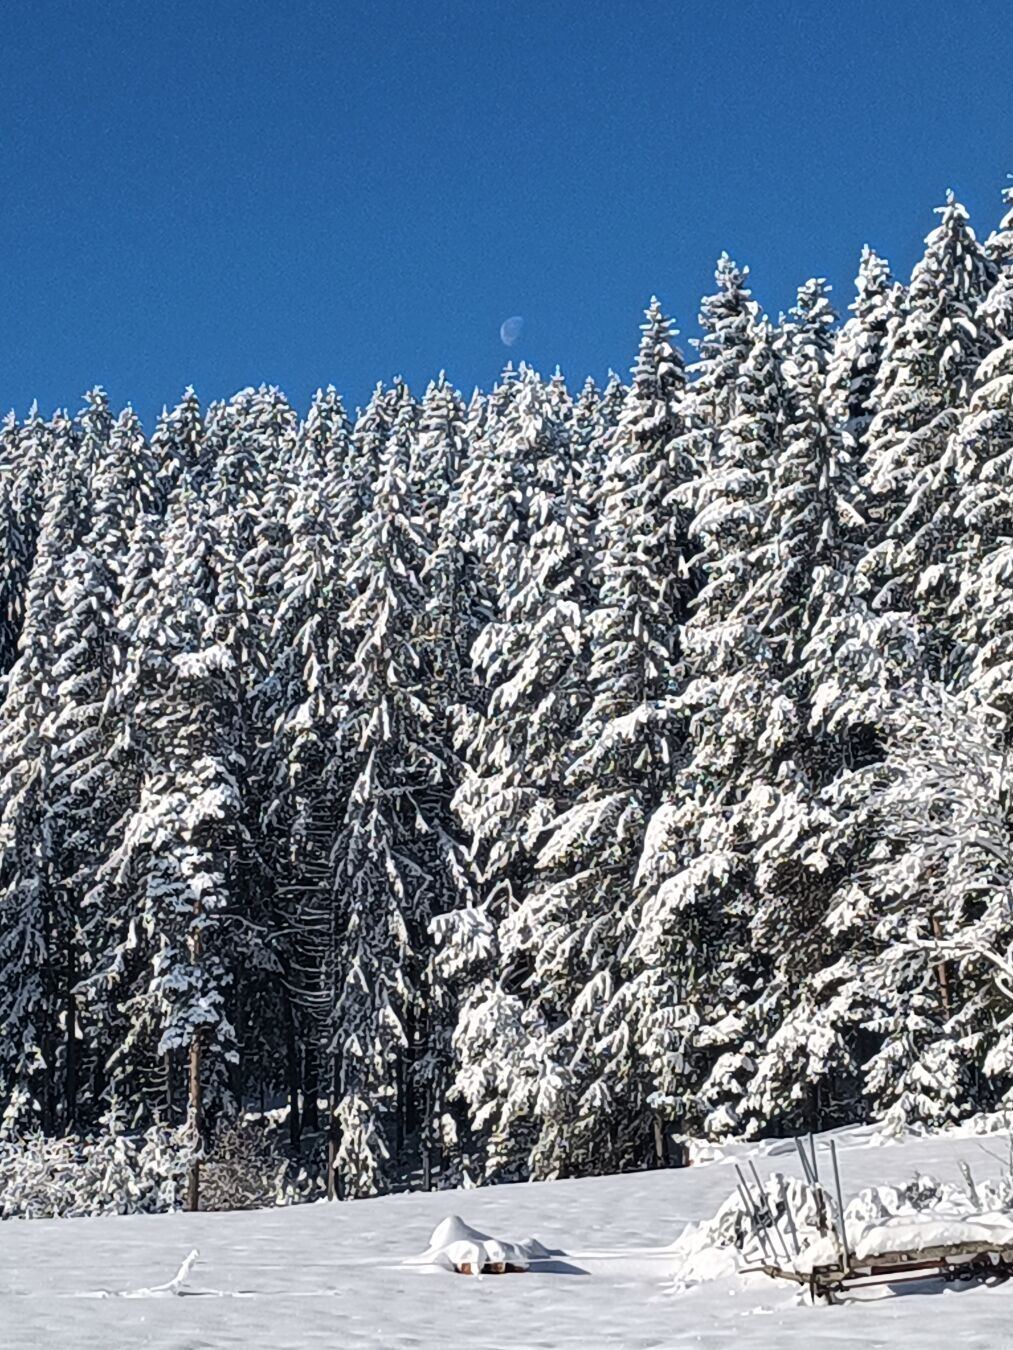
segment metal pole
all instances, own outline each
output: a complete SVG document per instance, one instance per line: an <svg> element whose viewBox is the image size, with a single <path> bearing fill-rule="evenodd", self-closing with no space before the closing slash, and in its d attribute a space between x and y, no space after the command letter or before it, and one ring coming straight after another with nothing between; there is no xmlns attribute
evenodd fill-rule
<svg viewBox="0 0 1013 1350"><path fill-rule="evenodd" d="M748 1213L753 1222L755 1233L764 1252L772 1261L776 1261L776 1253L768 1242L767 1237L762 1227L759 1223L751 1197L740 1174L740 1178L738 1188ZM738 1173L738 1165L735 1169Z"/></svg>
<svg viewBox="0 0 1013 1350"><path fill-rule="evenodd" d="M794 1218L789 1204L786 1181L783 1174L780 1178L780 1193L785 1212L787 1224L794 1248L796 1256L802 1254Z"/></svg>
<svg viewBox="0 0 1013 1350"><path fill-rule="evenodd" d="M806 1181L811 1185L816 1185L816 1179L813 1174L810 1161L805 1151L802 1141L800 1137L796 1137L795 1140L796 1147L801 1161Z"/></svg>

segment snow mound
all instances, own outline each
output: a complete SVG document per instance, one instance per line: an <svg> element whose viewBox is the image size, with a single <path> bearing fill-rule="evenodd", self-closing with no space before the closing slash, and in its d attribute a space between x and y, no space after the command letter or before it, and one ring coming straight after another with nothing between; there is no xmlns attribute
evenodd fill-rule
<svg viewBox="0 0 1013 1350"><path fill-rule="evenodd" d="M532 1237L516 1242L496 1238L471 1227L455 1214L442 1221L433 1232L426 1250L421 1256L410 1258L406 1264L433 1265L454 1271L467 1266L472 1273L479 1274L485 1266L508 1266L521 1270L527 1270L531 1261L547 1257L550 1253Z"/></svg>

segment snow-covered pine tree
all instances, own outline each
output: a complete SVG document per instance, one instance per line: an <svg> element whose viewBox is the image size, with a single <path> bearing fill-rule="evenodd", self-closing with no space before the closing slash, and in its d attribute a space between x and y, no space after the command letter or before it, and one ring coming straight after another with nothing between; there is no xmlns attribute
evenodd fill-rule
<svg viewBox="0 0 1013 1350"><path fill-rule="evenodd" d="M0 610L0 672L6 672L13 663L23 622L27 586L36 547L42 511L42 482L44 467L51 451L51 434L34 404L22 428L12 416L5 420L0 438Z"/></svg>
<svg viewBox="0 0 1013 1350"><path fill-rule="evenodd" d="M204 421L200 402L193 388L188 385L180 402L171 412L164 407L151 438L151 450L157 465L157 478L160 496L165 499L184 479L194 486L204 481L210 470L206 452Z"/></svg>
<svg viewBox="0 0 1013 1350"><path fill-rule="evenodd" d="M94 894L109 932L91 979L129 1014L130 1027L110 1066L114 1088L152 1109L144 1082L184 1055L189 1059L192 1089L190 1122L200 1131L205 1107L213 1114L231 1105L228 1065L237 1058L236 1034L227 1011L237 968L250 952L237 906L236 878L244 769L238 686L242 655L227 611L219 609L222 588L219 531L210 508L184 487L172 495L160 566L136 597L120 689L122 715L143 734L143 767L137 791L116 830Z"/></svg>
<svg viewBox="0 0 1013 1350"><path fill-rule="evenodd" d="M82 523L88 525L79 545L64 558L57 590L57 613L51 637L52 678L57 682L57 699L39 727L50 767L49 789L42 826L53 855L54 877L66 923L63 962L66 985L62 1018L66 1031L65 1055L64 1122L68 1127L78 1119L79 1048L92 1056L97 1046L78 1046L77 982L86 972L83 906L105 854L106 838L128 801L113 759L114 727L107 715L114 673L115 611L130 534L138 518L154 509L156 492L155 465L136 415L127 408L109 429L108 442L92 447L93 470L87 496L91 508ZM90 434L84 423L81 442Z"/></svg>
<svg viewBox="0 0 1013 1350"><path fill-rule="evenodd" d="M975 370L993 340L977 319L979 306L995 278L994 264L976 240L965 210L950 193L939 211L940 223L927 237L925 253L913 271L905 316L888 331L873 399L876 411L868 428L864 472L864 513L871 526L871 546L861 563L860 575L876 608L918 610L924 569L935 561L937 552L932 534L921 529L937 505L946 475L939 464L959 419L959 406L966 400ZM949 655L942 643L935 657L937 666Z"/></svg>
<svg viewBox="0 0 1013 1350"><path fill-rule="evenodd" d="M882 360L888 338L903 321L906 304L906 288L893 281L888 261L866 245L862 252L856 283L856 295L849 308L852 316L836 333L833 353L828 367L826 400L829 419L841 436L845 449L856 465L860 465L865 449L867 433L874 414Z"/></svg>
<svg viewBox="0 0 1013 1350"><path fill-rule="evenodd" d="M702 300L698 320L704 336L694 340L699 359L688 369L693 378L687 390L679 446L682 453L698 467L695 476L679 485L678 502L692 517L697 511L696 495L714 470L720 475L721 452L718 445L721 432L740 412L740 391L749 384L743 381L743 369L752 351L757 324L760 319L759 309L747 286L749 268L740 268L725 254L720 255L715 274L718 290Z"/></svg>
<svg viewBox="0 0 1013 1350"><path fill-rule="evenodd" d="M433 716L432 731L447 756L447 782L455 785L461 781L460 766L452 749L454 719L459 709L475 707L477 697L469 653L482 622L481 588L478 581L476 561L464 548L469 523L458 507L458 494L470 447L469 436L481 423L485 405L474 399L469 411L443 375L426 390L408 466L430 545L422 575L425 598L415 637L430 675L428 703ZM455 1108L449 1100L453 1070L452 1035L457 1017L458 990L456 976L441 959L435 938L429 933L420 995L427 1010L427 1036L414 1061L413 1079L420 1103L420 1145L424 1183L431 1184L436 1174L442 1186L460 1178L457 1125L453 1124ZM433 906L434 913L471 899L471 880L460 836L444 816L446 876L451 886ZM448 910L441 921L447 926L455 920Z"/></svg>
<svg viewBox="0 0 1013 1350"><path fill-rule="evenodd" d="M234 705L228 708L229 734L239 736L234 748L243 765L242 817L234 822L236 849L230 881L234 902L246 920L237 935L235 975L230 984L229 1021L235 1028L239 1052L232 1074L232 1094L240 1096L247 1073L247 1051L259 1057L264 981L273 962L264 945L264 934L274 927L274 896L266 880L275 875L270 860L275 838L259 835L259 824L271 795L275 770L272 731L277 718L273 621L281 593L281 580L290 541L287 522L299 457L299 425L295 412L281 391L271 385L242 391L208 425L208 438L222 442L202 498L219 521L215 539L216 584L211 645L222 645L231 655ZM287 1057L298 1053L288 1041ZM293 1124L297 1104L293 1098Z"/></svg>
<svg viewBox="0 0 1013 1350"><path fill-rule="evenodd" d="M352 477L360 487L362 498L355 518L361 517L371 501L372 489L380 474L390 433L402 405L408 405L417 412L417 406L407 385L399 376L388 389L382 382L377 384L367 405L357 414L352 434Z"/></svg>
<svg viewBox="0 0 1013 1350"><path fill-rule="evenodd" d="M901 1128L914 1121L943 1126L975 1109L1007 1102L1013 1083L1009 1009L1013 991L1013 913L1010 908L1013 861L1002 717L973 700L926 684L909 695L883 723L890 749L885 758L857 774L864 831L876 843L863 866L854 870L840 894L833 920L846 919L848 946L839 964L841 1011L863 1017L869 1057L862 1071L868 1111Z"/></svg>
<svg viewBox="0 0 1013 1350"><path fill-rule="evenodd" d="M346 710L345 687L351 640L343 621L347 600L344 574L347 563L346 511L351 508L341 460L330 458L322 448L311 463L307 457L298 476L288 520L291 543L284 562L272 640L273 666L265 690L276 715L270 734L272 778L260 813L261 855L272 876L271 946L277 957L281 979L265 991L265 999L278 1009L274 1019L284 1030L285 1077L290 1103L290 1132L297 1138L300 1078L296 1037L297 1023L305 1024L307 1065L314 1077L309 1097L325 1086L334 1112L333 1055L327 1054L337 981L338 911L332 890L331 849L342 820L350 786L340 757L333 750Z"/></svg>
<svg viewBox="0 0 1013 1350"><path fill-rule="evenodd" d="M109 684L99 723L103 752L107 755L111 782L104 813L107 836L92 860L92 886L81 902L82 958L81 978L74 994L83 1034L94 1054L89 1073L89 1096L77 1118L81 1127L101 1118L111 1100L129 1108L132 1116L146 1114L160 1120L173 1120L173 1087L169 1055L160 1063L133 1053L140 1029L119 994L143 975L145 954L136 944L127 947L137 967L128 974L121 970L115 983L104 978L125 923L103 880L105 861L120 839L123 822L137 804L148 764L151 733L146 696L154 690L154 683L141 687L134 682L139 672L131 660L140 633L152 638L152 627L161 624L161 601L155 589L163 577L164 550L161 513L146 513L137 517L118 570L112 629L106 636L109 647ZM109 819L112 806L118 814Z"/></svg>
<svg viewBox="0 0 1013 1350"><path fill-rule="evenodd" d="M445 373L441 372L437 379L429 385L419 408L417 428L412 441L409 469L413 491L420 503L427 530L435 538L443 511L459 480L466 455L465 407L459 393L448 383Z"/></svg>
<svg viewBox="0 0 1013 1350"><path fill-rule="evenodd" d="M27 589L24 624L19 637L17 657L7 676L0 734L0 1028L0 1094L6 1127L55 1129L64 1099L65 1067L60 1021L72 982L66 965L68 937L74 932L65 892L58 848L45 826L55 793L51 743L42 735L46 719L59 709L54 638L64 613L60 591L68 557L73 553L87 519L86 485L74 462L73 430L65 419L55 429L62 462L53 475L40 526L38 545Z"/></svg>
<svg viewBox="0 0 1013 1350"><path fill-rule="evenodd" d="M940 531L950 545L941 598L950 602L943 622L958 654L957 677L1009 718L1013 713L1010 695L1010 640L1013 633L1013 588L1010 583L1011 550L1010 525L1013 520L1013 498L1010 487L1013 464L1013 189L1007 188L1004 195L1009 209L986 246L999 271L997 281L979 306L977 319L990 336L992 348L975 371L972 393L947 451L952 488L942 500L940 513L947 517Z"/></svg>
<svg viewBox="0 0 1013 1350"><path fill-rule="evenodd" d="M692 380L690 388L694 414L706 426L717 433L737 415L740 372L751 350L759 309L747 285L749 267L740 268L723 252L718 261L715 274L718 290L701 301L699 321L704 336L693 341L699 356L689 370Z"/></svg>
<svg viewBox="0 0 1013 1350"><path fill-rule="evenodd" d="M428 700L429 669L416 633L425 608L421 575L431 544L422 527L420 507L410 488L407 438L396 433L397 420L391 426L369 509L358 524L349 549L344 582L349 598L341 620L353 643L335 752L349 789L343 820L332 849L332 902L336 907L336 999L332 1010L331 1051L337 1058L337 1165L346 1195L373 1194L388 1187L401 1165L406 1139L418 1125L418 1104L412 1091L411 1060L427 1036L427 1011L419 998L430 914L449 901L445 830L450 790L445 753L436 736Z"/></svg>
<svg viewBox="0 0 1013 1350"><path fill-rule="evenodd" d="M694 942L693 989L681 1030L692 1048L682 1071L691 1095L682 1102L685 1124L719 1132L742 1126L738 1106L746 1077L753 1070L752 1046L739 1015L759 974L748 928L756 900L750 842L738 816L741 799L757 769L757 746L766 731L772 651L750 603L758 575L755 560L764 540L775 464L781 452L785 402L784 379L770 324L758 320L737 384L738 412L719 433L711 457L690 489L696 513L688 532L703 583L680 635L689 677L683 695L689 717L688 759L679 776L678 791L656 812L647 835L639 879L651 911L649 927L661 932L682 930L687 947Z"/></svg>
<svg viewBox="0 0 1013 1350"><path fill-rule="evenodd" d="M533 1117L538 1127L527 1165L535 1176L637 1164L655 1150L647 1099L662 1083L674 975L641 949L628 967L625 949L636 944L637 874L647 822L671 785L682 737L679 685L679 630L691 593L684 515L676 505L677 486L692 468L677 456L685 382L683 363L660 305L655 299L646 313L640 349L622 414L613 435L600 499L601 593L583 598L582 642L588 653L576 723L556 717L560 726L573 725L553 799L557 813L544 832L535 878L503 929L502 944L506 969L519 965L526 975L525 1015L528 1038L502 1117Z"/></svg>
<svg viewBox="0 0 1013 1350"><path fill-rule="evenodd" d="M589 376L574 404L570 427L570 453L575 472L582 509L591 523L589 562L592 588L596 594L601 585L600 566L604 550L600 535L599 525L602 509L602 494L612 440L622 412L626 388L613 372L604 390L600 390Z"/></svg>
<svg viewBox="0 0 1013 1350"><path fill-rule="evenodd" d="M526 889L541 831L551 818L563 788L561 755L585 699L580 621L590 591L589 524L571 461L568 431L569 404L553 394L532 369L523 366L516 375L509 368L492 396L480 444L476 445L453 507L470 526L464 534L465 566L474 560L477 600L484 594L494 618L483 627L472 648L472 675L476 688L476 707L461 712L458 741L467 770L454 804L470 840L474 890L484 921L494 929L511 914ZM456 1081L473 1121L502 1108L484 1166L490 1172L508 1174L526 1166L526 1142L509 1138L505 1103L481 1101L481 1075L471 1060L478 1038L464 1029L493 1017L502 991L496 979L479 977L463 998L456 1043L464 1053ZM499 978L516 982L515 958L504 950ZM475 920L470 910L459 922L470 928Z"/></svg>
<svg viewBox="0 0 1013 1350"><path fill-rule="evenodd" d="M301 422L294 451L293 470L297 481L308 476L341 482L349 469L351 426L341 398L332 384L316 390L305 419Z"/></svg>
<svg viewBox="0 0 1013 1350"><path fill-rule="evenodd" d="M757 774L742 803L741 824L753 840L757 907L750 921L752 940L761 952L767 976L749 1015L758 1039L757 1067L744 1103L760 1123L780 1115L798 1125L820 1120L820 1087L838 1085L856 1072L854 1045L839 1007L835 1024L818 1019L807 981L833 960L823 919L846 862L829 851L840 832L825 793L848 762L850 726L833 736L813 710L813 664L825 675L835 667L833 637L852 607L854 543L861 523L855 505L858 493L852 461L827 409L826 380L833 344L834 315L821 279L804 285L781 335L785 389L784 420L762 543L755 556L757 578L748 601L773 658L768 669L767 724L758 744Z"/></svg>

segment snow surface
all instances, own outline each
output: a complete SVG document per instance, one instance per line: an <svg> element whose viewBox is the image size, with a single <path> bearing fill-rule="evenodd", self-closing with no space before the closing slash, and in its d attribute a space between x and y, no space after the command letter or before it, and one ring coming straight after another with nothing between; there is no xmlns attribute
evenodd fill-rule
<svg viewBox="0 0 1013 1350"><path fill-rule="evenodd" d="M597 1346L636 1350L686 1345L742 1350L817 1347L996 1350L1013 1345L1013 1283L992 1288L924 1282L892 1295L881 1286L846 1306L810 1307L806 1296L756 1275L739 1275L729 1254L715 1253L697 1283L676 1285L674 1244L687 1223L711 1220L736 1186L731 1161L746 1152L764 1178L774 1170L797 1176L800 1168L790 1140L739 1148L684 1170L429 1194L241 1213L24 1221L0 1223L0 1345L5 1350L109 1350L327 1346L339 1350L466 1346L511 1350L554 1350ZM1009 1136L943 1136L884 1143L868 1130L836 1135L847 1196L874 1185L906 1183L917 1170L960 1187L960 1162L968 1163L978 1183L999 1176L1008 1164ZM517 1246L530 1265L524 1274L467 1278L450 1273L440 1259L447 1243L485 1240ZM821 1171L829 1157L821 1140Z"/></svg>

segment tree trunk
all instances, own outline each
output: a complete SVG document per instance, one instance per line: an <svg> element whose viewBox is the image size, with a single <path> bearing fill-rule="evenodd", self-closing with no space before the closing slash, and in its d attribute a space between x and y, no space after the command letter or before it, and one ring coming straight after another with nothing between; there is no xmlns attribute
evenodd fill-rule
<svg viewBox="0 0 1013 1350"><path fill-rule="evenodd" d="M401 1052L397 1055L396 1074L396 1083L397 1097L395 1115L395 1151L398 1164L403 1159L405 1143L406 1107L406 1076L404 1056Z"/></svg>
<svg viewBox="0 0 1013 1350"><path fill-rule="evenodd" d="M946 962L940 962L936 967L936 975L942 1006L948 1017L951 1013L951 991ZM941 926L937 916L933 915L931 919L931 925L933 936L937 941L941 941L942 937Z"/></svg>
<svg viewBox="0 0 1013 1350"><path fill-rule="evenodd" d="M338 1056L332 1052L331 1061L331 1081L328 1099L327 1177L327 1194L328 1200L340 1199L338 1180L336 1168L339 1144L337 1113L337 1107L339 1096L339 1077Z"/></svg>
<svg viewBox="0 0 1013 1350"><path fill-rule="evenodd" d="M245 1082L245 1058L244 1049L246 1037L245 1020L244 993L240 966L235 975L235 995L234 1002L237 1058L230 1068L231 1089L236 1103L237 1116L241 1119L244 1104Z"/></svg>
<svg viewBox="0 0 1013 1350"><path fill-rule="evenodd" d="M78 1054L75 988L77 977L76 955L72 938L68 944L65 1001L66 1067L65 1080L65 1132L69 1134L73 1132L77 1117L78 1067Z"/></svg>
<svg viewBox="0 0 1013 1350"><path fill-rule="evenodd" d="M197 1211L199 1207L200 1173L200 1158L204 1145L204 1107L202 1091L202 1031L198 1026L192 1037L189 1056L189 1124L195 1150L187 1180L187 1210ZM196 923L192 933L191 946L192 957L195 963L199 963L202 955L202 943L200 926ZM203 910L198 897L194 902L194 917L199 919Z"/></svg>
<svg viewBox="0 0 1013 1350"><path fill-rule="evenodd" d="M667 1144L663 1122L660 1116L655 1116L653 1124L655 1159L655 1165L659 1168L668 1167Z"/></svg>
<svg viewBox="0 0 1013 1350"><path fill-rule="evenodd" d="M203 1103L201 1085L201 1036L199 1030L194 1036L191 1043L189 1062L189 1105L191 1130L196 1139L198 1151L203 1147ZM196 1212L199 1208L200 1160L196 1156L191 1162L187 1180L187 1198L186 1209Z"/></svg>
<svg viewBox="0 0 1013 1350"><path fill-rule="evenodd" d="M299 1100L300 1086L299 1058L297 1048L293 1012L290 1001L287 994L284 998L284 1009L286 1048L286 1068L289 1102L289 1135L292 1148L298 1151L301 1141L301 1124Z"/></svg>
<svg viewBox="0 0 1013 1350"><path fill-rule="evenodd" d="M311 1042L305 1047L303 1065L303 1128L315 1132L320 1128L318 1104L318 1069L316 1048Z"/></svg>
<svg viewBox="0 0 1013 1350"><path fill-rule="evenodd" d="M165 1090L165 1108L167 1125L171 1128L174 1117L174 1070L172 1052L167 1050L164 1056Z"/></svg>

